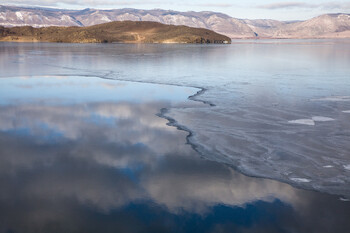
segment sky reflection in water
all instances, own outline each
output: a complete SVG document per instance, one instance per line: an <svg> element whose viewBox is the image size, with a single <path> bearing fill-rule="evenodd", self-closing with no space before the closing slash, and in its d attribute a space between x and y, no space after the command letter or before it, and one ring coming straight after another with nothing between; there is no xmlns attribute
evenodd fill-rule
<svg viewBox="0 0 350 233"><path fill-rule="evenodd" d="M199 103L186 100L189 95L195 93L198 89L170 86L114 81L88 77L30 77L26 78L1 78L0 108L0 232L233 232L347 232L350 228L349 220L350 212L349 203L340 201L333 196L295 189L288 185L274 181L246 177L219 163L204 160L186 144L186 133L166 125L167 121L155 115L162 107L202 107Z"/></svg>
<svg viewBox="0 0 350 233"><path fill-rule="evenodd" d="M168 115L195 133L189 139L206 159L227 163L244 173L259 177L267 177L289 183L296 186L350 197L350 143L350 115L349 80L350 66L350 40L259 40L257 41L236 41L230 45L139 44L73 44L51 43L0 43L0 77L56 75L67 76L93 76L114 79L202 87L208 90L196 98L215 104L215 107L199 108L173 109ZM313 121L314 117L332 118L332 121ZM341 96L346 98L335 98Z"/></svg>

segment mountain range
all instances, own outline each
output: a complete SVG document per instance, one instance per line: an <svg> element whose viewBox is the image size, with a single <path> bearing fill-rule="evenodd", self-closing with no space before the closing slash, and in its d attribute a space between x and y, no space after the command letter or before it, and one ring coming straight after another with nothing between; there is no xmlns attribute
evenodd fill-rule
<svg viewBox="0 0 350 233"><path fill-rule="evenodd" d="M199 12L181 12L169 10L153 9L155 10L143 10L127 8L125 9L103 10L94 9L74 10L68 10L49 8L35 8L0 5L0 25L5 27L26 26L40 27L55 26L90 26L115 21L150 21L173 25L183 25L192 27L209 29L232 38L239 38L243 39L248 38L350 38L350 14L341 13L337 14L326 14L304 21L281 21L266 19L260 19L254 20L234 18L225 14L221 13L207 11Z"/></svg>
<svg viewBox="0 0 350 233"><path fill-rule="evenodd" d="M23 42L52 42L75 43L211 43L228 44L232 41L229 37L222 35L210 30L202 28L194 28L186 26L170 25L147 21L114 21L112 22L83 27L70 26L68 27L59 27L55 26L34 28L30 26L12 27L6 27L0 26L0 41Z"/></svg>

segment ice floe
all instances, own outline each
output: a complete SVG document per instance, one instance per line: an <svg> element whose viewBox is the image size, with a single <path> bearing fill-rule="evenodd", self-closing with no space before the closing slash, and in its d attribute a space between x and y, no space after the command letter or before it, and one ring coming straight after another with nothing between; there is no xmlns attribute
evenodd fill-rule
<svg viewBox="0 0 350 233"><path fill-rule="evenodd" d="M335 166L329 165L326 165L322 167L326 168L333 168Z"/></svg>
<svg viewBox="0 0 350 233"><path fill-rule="evenodd" d="M338 199L341 201L347 202L350 201L350 200L346 198L342 198L342 197Z"/></svg>
<svg viewBox="0 0 350 233"><path fill-rule="evenodd" d="M295 120L291 120L287 122L289 123L294 124L301 124L313 126L315 125L315 121L311 119L299 119Z"/></svg>
<svg viewBox="0 0 350 233"><path fill-rule="evenodd" d="M346 170L350 170L350 164L346 165L344 165L344 167Z"/></svg>
<svg viewBox="0 0 350 233"><path fill-rule="evenodd" d="M312 181L310 179L302 178L290 178L292 181L306 183Z"/></svg>
<svg viewBox="0 0 350 233"><path fill-rule="evenodd" d="M341 111L344 113L350 113L350 110L344 110L346 111Z"/></svg>

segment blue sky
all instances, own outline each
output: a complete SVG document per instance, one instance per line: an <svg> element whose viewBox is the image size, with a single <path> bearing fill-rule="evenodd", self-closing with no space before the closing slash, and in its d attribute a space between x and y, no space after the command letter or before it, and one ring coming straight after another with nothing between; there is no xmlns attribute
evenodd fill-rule
<svg viewBox="0 0 350 233"><path fill-rule="evenodd" d="M329 0L311 0L307 1L303 0L292 0L288 1L278 0L246 0L244 1L206 0L146 0L75 0L2 0L1 4L12 5L40 6L60 8L76 9L93 8L107 9L118 8L156 9L155 8L167 9L182 11L215 11L225 13L233 17L254 19L259 18L268 18L282 20L297 20L308 19L321 14L328 13L350 13L350 0L331 1Z"/></svg>

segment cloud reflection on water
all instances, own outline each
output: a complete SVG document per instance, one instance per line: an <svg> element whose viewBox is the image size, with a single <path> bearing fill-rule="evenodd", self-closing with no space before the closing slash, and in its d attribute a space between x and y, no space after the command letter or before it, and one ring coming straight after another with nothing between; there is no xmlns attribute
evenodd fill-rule
<svg viewBox="0 0 350 233"><path fill-rule="evenodd" d="M67 106L56 106L26 105L6 106L0 108L0 129L8 150L2 152L2 163L3 167L0 172L19 172L23 169L35 170L39 167L56 166L64 159L68 163L86 163L102 168L111 168L127 170L131 173L137 173L139 184L146 192L148 196L160 203L164 204L171 210L182 208L189 211L201 210L206 209L202 205L221 203L230 204L240 204L262 198L269 199L271 194L281 190L286 189L279 198L289 200L293 199L293 189L286 185L271 181L254 182L249 185L251 179L240 175L227 168L218 170L218 164L214 166L210 163L197 161L198 157L185 142L185 132L180 132L174 128L166 126L166 120L158 117L154 114L166 103L133 104L134 103L101 103ZM108 205L96 206L105 210ZM47 187L47 185L37 185L38 190L42 187ZM115 208L114 204L110 203L110 208ZM71 188L61 188L67 191ZM50 196L57 192L49 188L54 192ZM100 198L104 201L109 200Z"/></svg>
<svg viewBox="0 0 350 233"><path fill-rule="evenodd" d="M319 194L314 197L314 193L295 189L288 185L271 180L251 178L241 175L225 165L201 159L185 141L186 133L165 125L167 121L154 115L163 107L169 107L173 102L145 102L141 103L110 101L75 103L71 104L47 103L43 100L29 103L11 102L0 106L0 185L2 189L0 196L0 217L2 224L1 233L10 229L16 232L68 232L109 231L129 231L139 232L147 222L147 215L156 215L155 219L161 220L156 225L166 231L180 229L175 221L186 223L185 219L190 219L197 215L205 222L210 223L207 218L222 209L246 213L248 222L253 221L253 226L231 220L236 226L230 226L231 222L219 225L214 221L206 231L220 229L224 232L234 229L246 228L252 230L257 226L264 231L266 226L258 221L266 215L259 212L266 208L278 219L278 225L286 227L290 224L293 229L302 229L310 224L304 220L284 222L291 217L300 218L305 214L309 220L316 210L321 213L325 208L312 209L314 204L326 199L337 211L344 211L342 216L333 216L328 220L344 223L344 217L349 216L349 209L339 207L341 203L335 198ZM256 213L258 220L248 220ZM267 223L269 227L276 223L272 221ZM343 223L343 229L350 226ZM255 209L252 214L249 208ZM188 220L190 226L192 222Z"/></svg>

